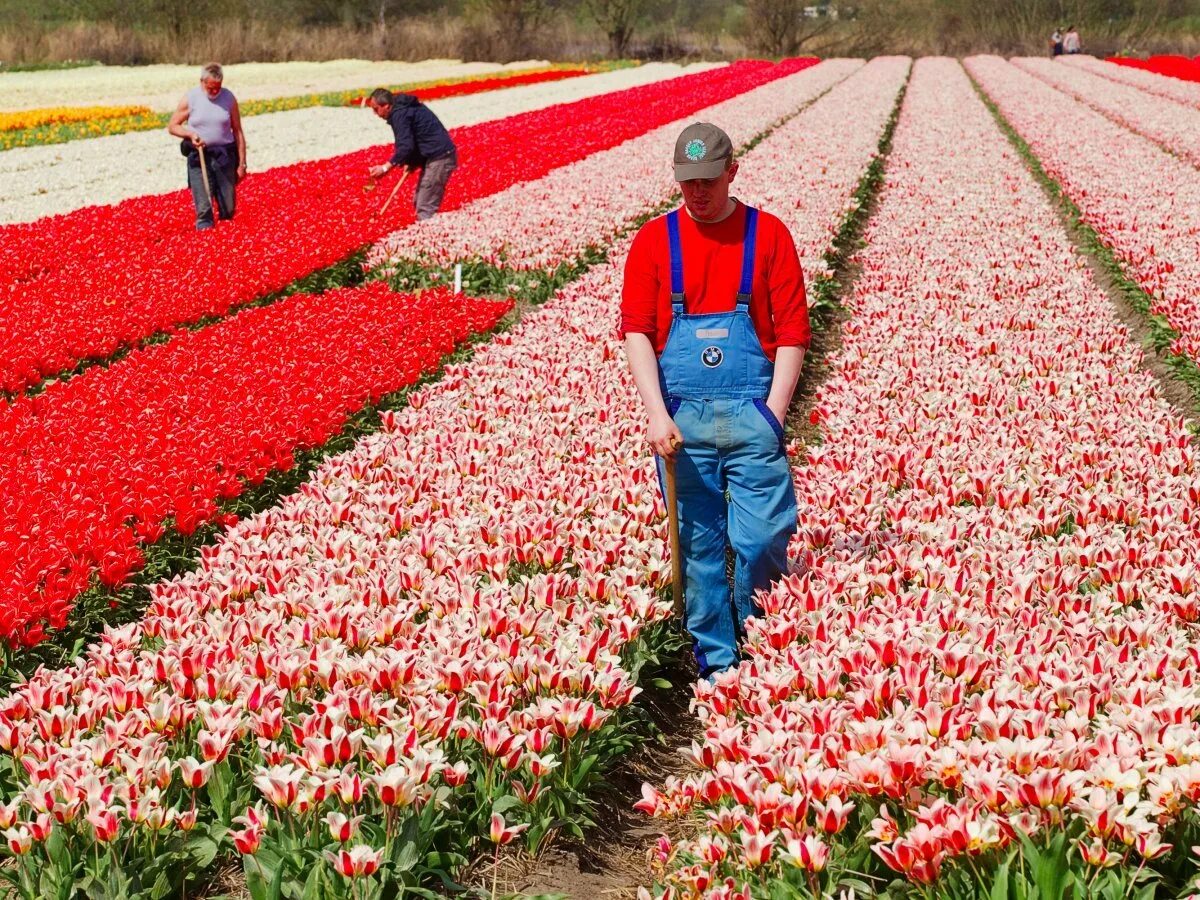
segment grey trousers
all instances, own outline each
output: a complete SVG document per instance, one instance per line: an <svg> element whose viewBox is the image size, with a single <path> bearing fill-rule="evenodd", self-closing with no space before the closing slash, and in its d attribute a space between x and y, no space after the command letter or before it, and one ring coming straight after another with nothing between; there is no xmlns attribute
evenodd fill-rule
<svg viewBox="0 0 1200 900"><path fill-rule="evenodd" d="M237 154L233 153L229 163L225 166L216 163L211 155L206 159L209 181L213 199L219 207L220 217L225 220L233 219L236 209ZM214 227L214 213L205 190L202 171L198 155L193 153L188 160L188 182L193 198L196 214L196 230L204 230Z"/></svg>
<svg viewBox="0 0 1200 900"><path fill-rule="evenodd" d="M414 201L417 221L424 220L436 214L442 203L446 186L451 175L457 167L457 152L451 152L447 156L427 162L423 169L416 189Z"/></svg>

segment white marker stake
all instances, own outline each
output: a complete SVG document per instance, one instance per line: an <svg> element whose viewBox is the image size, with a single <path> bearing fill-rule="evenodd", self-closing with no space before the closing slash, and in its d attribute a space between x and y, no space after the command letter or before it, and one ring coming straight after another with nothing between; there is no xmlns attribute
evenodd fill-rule
<svg viewBox="0 0 1200 900"><path fill-rule="evenodd" d="M461 293L462 273L462 267L461 263L456 263L455 267L454 284L454 289L453 293L456 295Z"/></svg>

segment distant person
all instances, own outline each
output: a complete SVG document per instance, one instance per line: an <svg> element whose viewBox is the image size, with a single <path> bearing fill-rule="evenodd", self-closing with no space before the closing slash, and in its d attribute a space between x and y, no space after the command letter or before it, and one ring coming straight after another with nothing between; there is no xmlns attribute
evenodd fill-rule
<svg viewBox="0 0 1200 900"><path fill-rule="evenodd" d="M1081 52L1081 42L1080 37L1074 26L1070 25L1064 37L1063 42L1064 52L1069 55L1078 54Z"/></svg>
<svg viewBox="0 0 1200 900"><path fill-rule="evenodd" d="M394 131L395 149L390 161L370 168L370 176L378 180L394 168L402 166L412 170L420 168L422 172L416 189L414 202L417 220L425 220L436 214L441 206L448 180L457 167L456 148L446 129L434 113L414 96L394 93L380 87L370 94L369 105L376 115L388 122Z"/></svg>
<svg viewBox="0 0 1200 900"><path fill-rule="evenodd" d="M237 100L231 92L223 87L223 69L218 63L210 63L202 67L199 86L189 90L181 100L169 123L169 133L184 140L183 151L187 157L188 184L192 193L196 214L196 229L200 231L214 228L214 212L209 194L217 202L221 219L233 219L236 209L236 185L246 176L246 144ZM203 174L204 167L208 172L209 190L205 189ZM202 169L200 155L202 150L205 158Z"/></svg>
<svg viewBox="0 0 1200 900"><path fill-rule="evenodd" d="M1051 36L1050 40L1052 57L1056 57L1063 54L1064 50L1064 38L1060 29L1056 28Z"/></svg>

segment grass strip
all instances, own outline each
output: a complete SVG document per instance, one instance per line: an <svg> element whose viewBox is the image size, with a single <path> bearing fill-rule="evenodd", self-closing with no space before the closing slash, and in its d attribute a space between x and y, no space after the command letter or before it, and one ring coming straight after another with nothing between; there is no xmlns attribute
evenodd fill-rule
<svg viewBox="0 0 1200 900"><path fill-rule="evenodd" d="M886 122L878 144L877 153L865 171L852 197L853 208L843 220L823 260L832 274L815 280L809 287L810 312L824 318L842 308L842 299L853 283L852 258L855 252L865 246L863 235L876 203L884 179L886 159L889 154L908 84L908 78L898 92L892 112Z"/></svg>
<svg viewBox="0 0 1200 900"><path fill-rule="evenodd" d="M98 66L102 65L101 61L86 59L82 60L50 61L21 63L6 63L0 60L0 73L13 72L31 72L65 70Z"/></svg>
<svg viewBox="0 0 1200 900"><path fill-rule="evenodd" d="M1129 276L1115 251L1086 220L1082 211L1057 180L1050 176L1029 144L1012 126L975 78L968 72L972 85L1000 128L1023 160L1035 179L1065 215L1069 233L1078 248L1091 256L1110 281L1112 290L1132 309L1138 313L1147 331L1147 342L1157 357L1179 381L1186 385L1191 392L1194 404L1200 408L1200 366L1187 356L1173 352L1170 347L1180 336L1164 316L1153 311L1154 298Z"/></svg>

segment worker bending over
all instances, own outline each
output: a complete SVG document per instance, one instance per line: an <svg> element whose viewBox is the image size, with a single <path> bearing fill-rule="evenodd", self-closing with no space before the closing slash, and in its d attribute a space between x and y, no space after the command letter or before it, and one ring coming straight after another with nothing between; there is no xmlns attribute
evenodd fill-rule
<svg viewBox="0 0 1200 900"><path fill-rule="evenodd" d="M388 121L394 131L395 149L389 162L370 168L370 175L378 180L394 168L403 166L410 170L422 169L415 194L414 202L417 220L425 220L436 214L442 203L447 182L457 166L456 148L448 132L435 114L415 97L407 94L396 94L381 87L370 94L369 105L376 115Z"/></svg>

